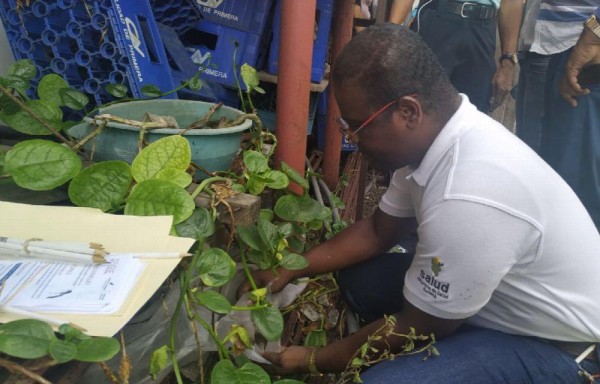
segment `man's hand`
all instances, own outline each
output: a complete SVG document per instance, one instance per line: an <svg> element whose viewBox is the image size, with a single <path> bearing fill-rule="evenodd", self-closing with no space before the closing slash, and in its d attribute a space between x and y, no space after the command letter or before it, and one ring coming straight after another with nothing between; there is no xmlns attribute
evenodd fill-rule
<svg viewBox="0 0 600 384"><path fill-rule="evenodd" d="M280 353L272 352L267 352L263 353L263 357L272 362L275 373L281 374L296 373L294 372L304 373L309 371L308 367L310 348L302 346L289 346L291 347L283 348Z"/></svg>
<svg viewBox="0 0 600 384"><path fill-rule="evenodd" d="M283 268L279 268L276 274L270 270L258 270L250 272L255 283L258 288L265 287L270 287L271 292L274 293L281 291L294 277L292 271ZM251 289L251 285L247 279L239 287L237 291L237 296L238 298Z"/></svg>
<svg viewBox="0 0 600 384"><path fill-rule="evenodd" d="M565 73L560 84L560 92L562 97L573 107L577 107L577 97L588 94L590 90L581 86L578 81L578 76L583 68L588 64L596 63L600 63L600 39L592 32L585 27L578 41L570 55L565 66Z"/></svg>
<svg viewBox="0 0 600 384"><path fill-rule="evenodd" d="M493 78L493 92L490 104L490 111L494 110L501 105L507 95L511 90L514 84L514 72L516 64L508 60L503 60L500 64Z"/></svg>

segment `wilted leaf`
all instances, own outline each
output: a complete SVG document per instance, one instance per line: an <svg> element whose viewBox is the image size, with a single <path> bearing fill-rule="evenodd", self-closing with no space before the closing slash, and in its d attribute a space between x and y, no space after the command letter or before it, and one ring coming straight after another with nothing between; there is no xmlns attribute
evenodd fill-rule
<svg viewBox="0 0 600 384"><path fill-rule="evenodd" d="M16 184L24 188L39 191L53 189L65 183L78 174L82 166L80 158L70 149L60 144L54 142L43 140L29 140L16 144L7 154L5 160L5 171L11 175Z"/></svg>
<svg viewBox="0 0 600 384"><path fill-rule="evenodd" d="M192 215L195 208L195 204L191 196L183 189L172 183L161 180L152 179L143 181L135 186L129 196L125 208L125 214L129 215L146 216L169 215L173 215L173 224L177 224L185 220Z"/></svg>
<svg viewBox="0 0 600 384"><path fill-rule="evenodd" d="M128 191L132 180L131 171L131 167L126 162L120 161L104 161L93 165L85 169L76 176L71 182L69 186L68 192L70 200L76 205L84 207L89 207L98 208L105 212L119 207L123 202L124 198Z"/></svg>

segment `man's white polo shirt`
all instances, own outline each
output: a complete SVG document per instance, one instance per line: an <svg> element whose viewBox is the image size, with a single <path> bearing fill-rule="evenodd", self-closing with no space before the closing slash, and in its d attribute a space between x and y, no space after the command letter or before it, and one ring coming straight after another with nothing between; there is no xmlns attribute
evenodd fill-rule
<svg viewBox="0 0 600 384"><path fill-rule="evenodd" d="M381 210L393 216L417 217L419 241L413 262L407 274L403 294L408 301L425 312L441 318L456 319L469 318L471 324L508 332L559 340L582 341L600 341L600 237L592 221L577 197L567 184L525 144L498 123L476 109L463 94L463 100L459 109L442 130L417 168L406 167L395 172L390 187L380 202Z"/></svg>

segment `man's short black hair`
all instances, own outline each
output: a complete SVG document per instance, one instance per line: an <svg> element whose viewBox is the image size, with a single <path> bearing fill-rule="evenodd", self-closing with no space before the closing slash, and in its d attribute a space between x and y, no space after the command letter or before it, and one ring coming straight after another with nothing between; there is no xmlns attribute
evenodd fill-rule
<svg viewBox="0 0 600 384"><path fill-rule="evenodd" d="M358 34L346 45L337 58L333 70L332 77L334 84L352 85L363 91L372 109L377 108L391 101L396 97L412 93L416 93L425 111L443 109L456 93L443 68L433 53L417 34L396 24L386 23L371 26Z"/></svg>

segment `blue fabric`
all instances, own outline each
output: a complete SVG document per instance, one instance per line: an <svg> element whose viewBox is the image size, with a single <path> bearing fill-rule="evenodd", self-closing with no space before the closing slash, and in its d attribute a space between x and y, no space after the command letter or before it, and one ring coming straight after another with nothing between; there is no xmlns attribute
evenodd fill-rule
<svg viewBox="0 0 600 384"><path fill-rule="evenodd" d="M551 56L542 55L531 52L525 52L519 62L520 70L518 83L515 89L516 93L515 97L516 103L516 135L538 153L541 141L542 120L544 105L546 70Z"/></svg>
<svg viewBox="0 0 600 384"><path fill-rule="evenodd" d="M590 94L578 97L578 106L573 108L560 96L559 86L566 62L572 49L553 55L549 63L546 82L546 96L543 127L540 154L565 180L577 194L595 222L597 228L600 228L600 85L590 86Z"/></svg>
<svg viewBox="0 0 600 384"><path fill-rule="evenodd" d="M600 7L599 7L594 11L594 15L598 18L600 18Z"/></svg>
<svg viewBox="0 0 600 384"><path fill-rule="evenodd" d="M572 356L537 338L513 335L493 330L464 325L451 336L436 341L435 345L439 352L440 356L431 356L424 360L425 354L398 357L393 361L384 361L362 372L361 378L365 384L385 384L408 383L432 384L499 383L513 384L517 383L564 384L590 383L578 374L579 368ZM402 289L405 274L413 257L416 237L402 244L410 253L400 254L385 254L338 272L338 282L342 295L351 309L367 322L380 318L385 314L392 314L402 310ZM585 360L581 365L589 374L599 374L600 368L596 362Z"/></svg>
<svg viewBox="0 0 600 384"><path fill-rule="evenodd" d="M485 113L489 112L489 106L492 89L492 81L496 68L495 55L497 19L480 20L463 18L459 16L435 9L430 5L423 8L418 16L411 24L411 29L419 33L423 39L432 50L445 70L454 86L458 91L467 95L472 103L476 105L479 110Z"/></svg>

